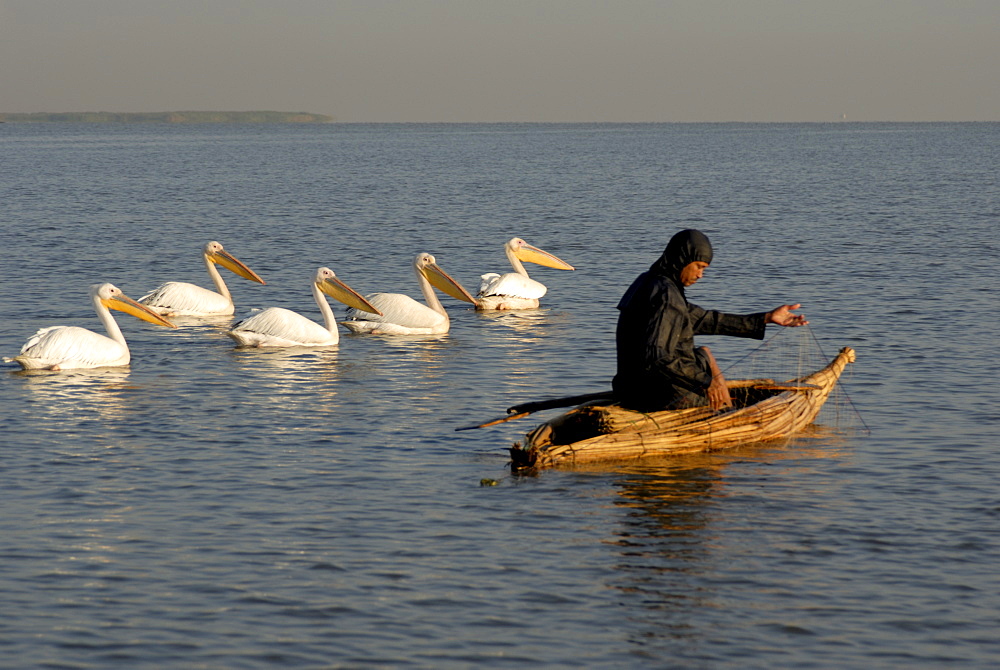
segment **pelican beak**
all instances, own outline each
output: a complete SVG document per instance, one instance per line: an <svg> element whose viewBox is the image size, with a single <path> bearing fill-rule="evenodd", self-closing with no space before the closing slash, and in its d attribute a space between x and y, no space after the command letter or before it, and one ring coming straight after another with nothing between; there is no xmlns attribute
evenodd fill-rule
<svg viewBox="0 0 1000 670"><path fill-rule="evenodd" d="M366 299L336 277L330 277L325 279L317 284L322 292L350 307L369 313L376 314L381 316L383 313L370 304Z"/></svg>
<svg viewBox="0 0 1000 670"><path fill-rule="evenodd" d="M435 287L453 298L471 303L475 305L477 301L467 290L445 272L436 264L429 264L420 269L427 280Z"/></svg>
<svg viewBox="0 0 1000 670"><path fill-rule="evenodd" d="M557 269L566 270L574 270L575 268L569 264L555 256L541 249L528 244L524 244L514 252L519 260Z"/></svg>
<svg viewBox="0 0 1000 670"><path fill-rule="evenodd" d="M263 284L266 283L256 273L243 263L226 251L213 252L210 257L213 262L218 264L245 279Z"/></svg>
<svg viewBox="0 0 1000 670"><path fill-rule="evenodd" d="M119 295L109 299L101 301L105 307L127 313L135 317L153 324L172 328L176 328L177 326L160 315L151 310L145 306L124 295Z"/></svg>

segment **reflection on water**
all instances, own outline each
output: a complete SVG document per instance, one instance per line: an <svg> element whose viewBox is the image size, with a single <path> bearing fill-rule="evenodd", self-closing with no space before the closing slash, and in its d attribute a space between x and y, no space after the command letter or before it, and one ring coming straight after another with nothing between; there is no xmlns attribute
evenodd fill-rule
<svg viewBox="0 0 1000 670"><path fill-rule="evenodd" d="M130 372L128 365L122 367L73 370L55 372L19 370L12 372L13 376L21 378L33 400L32 409L36 414L38 420L62 420L72 416L87 416L104 422L123 418L127 409L123 396L128 387L127 382Z"/></svg>
<svg viewBox="0 0 1000 670"><path fill-rule="evenodd" d="M189 315L179 315L166 317L180 329L187 329L188 332L195 331L205 331L210 330L225 331L235 322L236 318L232 315L195 316ZM183 332L185 331L179 330L173 332Z"/></svg>
<svg viewBox="0 0 1000 670"><path fill-rule="evenodd" d="M446 335L426 335L428 336L378 337L365 341L370 345L362 362L357 364L367 366L367 370L360 371L373 385L369 399L373 404L396 403L411 398L421 406L428 406L434 398L439 398L448 375L453 375L451 356L460 347L453 338ZM370 336L353 336L352 340L363 337L370 338ZM393 411L388 406L383 411Z"/></svg>
<svg viewBox="0 0 1000 670"><path fill-rule="evenodd" d="M721 580L731 560L739 560L740 548L727 546L732 522L729 497L744 498L744 502L734 501L730 504L745 505L747 479L761 478L763 485L780 477L783 461L798 479L828 468L830 459L839 459L846 441L828 427L815 427L802 435L782 441L748 444L725 452L646 460L613 468L606 466L603 471L615 473L619 499L613 504L628 511L608 545L615 547L619 556L609 585L624 594L631 603L637 598L648 615L636 613L632 620L647 630L634 640L642 648L653 638L686 639L697 647L711 631L698 629L690 622L711 620L713 609L724 608L731 595ZM691 589L692 580L700 587ZM761 588L751 584L748 589Z"/></svg>
<svg viewBox="0 0 1000 670"><path fill-rule="evenodd" d="M475 312L479 356L476 364L482 367L502 371L501 380L490 397L502 396L507 399L491 408L497 409L521 402L559 395L583 389L579 392L593 390L589 366L579 366L577 357L581 350L562 346L568 336L575 331L576 320L563 312L546 309ZM539 381L554 380L560 391L541 390Z"/></svg>
<svg viewBox="0 0 1000 670"><path fill-rule="evenodd" d="M334 345L326 347L292 347L270 348L242 347L234 348L232 354L234 359L247 370L252 369L265 375L272 374L277 378L289 379L297 375L306 374L317 374L322 378L327 377L332 372L340 354L339 346Z"/></svg>
<svg viewBox="0 0 1000 670"><path fill-rule="evenodd" d="M130 367L122 367L59 371L13 371L10 376L19 382L25 393L25 402L8 407L6 419L9 423L6 436L11 444L44 446L55 441L67 455L90 454L93 447L102 448L115 444L121 431L128 431L130 422L134 421L131 399L136 387L129 383Z"/></svg>
<svg viewBox="0 0 1000 670"><path fill-rule="evenodd" d="M315 416L329 416L337 413L341 406L341 352L337 346L325 347L253 348L231 348L227 354L234 364L235 375L230 375L233 385L238 388L247 399L255 402L261 397L276 410L286 412L292 415L301 414L304 408ZM301 419L291 426L292 431L302 424Z"/></svg>
<svg viewBox="0 0 1000 670"><path fill-rule="evenodd" d="M396 417L403 406L432 407L440 400L445 388L455 383L453 354L464 349L447 335L391 336L345 335L339 345L324 347L250 348L229 348L226 353L229 384L239 388L248 401L264 398L270 407L300 416L304 406L312 417L323 417L333 431L357 417Z"/></svg>
<svg viewBox="0 0 1000 670"><path fill-rule="evenodd" d="M520 336L530 336L534 338L545 338L549 333L549 329L558 322L567 320L565 316L554 314L545 309L535 309L531 310L497 311L482 311L476 312L476 316L480 321L494 326L498 325L509 328Z"/></svg>
<svg viewBox="0 0 1000 670"><path fill-rule="evenodd" d="M668 536L673 532L691 528L690 515L691 509L726 495L726 468L735 463L760 463L771 467L783 461L822 460L841 457L836 445L846 446L846 440L831 428L813 425L795 437L777 441L749 443L723 452L646 459L626 465L605 466L602 471L618 473L622 476L616 481L621 499L615 504L641 511L641 515L630 515L629 519L642 528L647 528L651 536ZM576 470L600 471L596 465L572 468ZM634 536L630 530L622 536Z"/></svg>

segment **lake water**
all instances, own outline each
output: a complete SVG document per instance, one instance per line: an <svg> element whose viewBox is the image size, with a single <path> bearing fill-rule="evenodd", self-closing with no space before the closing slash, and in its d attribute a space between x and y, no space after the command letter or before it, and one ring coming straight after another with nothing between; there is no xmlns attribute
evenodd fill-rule
<svg viewBox="0 0 1000 670"><path fill-rule="evenodd" d="M307 285L315 268L326 264L358 291L418 293L410 264L424 250L473 291L482 272L504 269L503 241L520 236L576 265L576 272L531 271L550 288L539 311L481 315L449 297L450 335L398 338L347 335L333 350L237 351L223 332L231 320L184 321L173 331L118 316L134 355L130 368L26 375L7 363L0 371L0 603L0 666L7 668L671 667L720 668L992 668L1000 664L1000 396L997 379L1000 124L92 126L0 124L0 222L4 241L0 271L0 355L12 356L39 327L70 323L100 330L86 296L88 284L110 280L135 299L167 279L208 284L199 249L215 238L269 282L261 287L226 273L238 313L278 304L319 319ZM505 449L538 422L533 417L469 432L454 429L494 418L519 402L607 389L614 372L615 303L632 279L656 259L672 233L687 226L703 229L716 245L716 261L688 298L703 306L744 313L799 301L812 326L782 333L769 342L830 355L849 344L859 357L842 379L850 422L826 418L812 437L656 462L510 474ZM711 338L723 367L745 359L755 341Z"/></svg>

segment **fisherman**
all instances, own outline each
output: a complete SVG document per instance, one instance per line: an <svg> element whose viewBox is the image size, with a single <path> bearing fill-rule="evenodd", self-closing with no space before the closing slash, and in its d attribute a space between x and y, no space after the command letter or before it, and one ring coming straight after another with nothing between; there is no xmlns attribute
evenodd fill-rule
<svg viewBox="0 0 1000 670"><path fill-rule="evenodd" d="M735 315L704 309L687 301L684 290L700 279L714 256L708 237L698 230L688 229L674 235L659 259L633 282L617 306L620 312L616 333L617 357L617 373L613 380L614 393L623 406L642 411L688 408L707 404L716 410L732 406L731 398L722 372L708 347L694 347L695 335L726 335L763 340L766 324L794 327L807 325L804 315L792 313L801 305L782 305L769 312L746 315Z"/></svg>

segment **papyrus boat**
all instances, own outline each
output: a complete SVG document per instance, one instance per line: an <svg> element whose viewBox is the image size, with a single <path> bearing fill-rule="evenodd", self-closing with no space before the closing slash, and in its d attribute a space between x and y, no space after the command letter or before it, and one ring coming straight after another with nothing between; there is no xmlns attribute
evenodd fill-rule
<svg viewBox="0 0 1000 670"><path fill-rule="evenodd" d="M514 471L605 461L616 461L718 450L744 443L772 440L799 432L814 421L846 366L855 360L855 351L846 346L826 367L800 378L779 382L767 379L728 380L734 409L718 411L705 407L644 413L622 408L605 398L582 404L537 427L528 434L523 445L515 444L510 451Z"/></svg>

